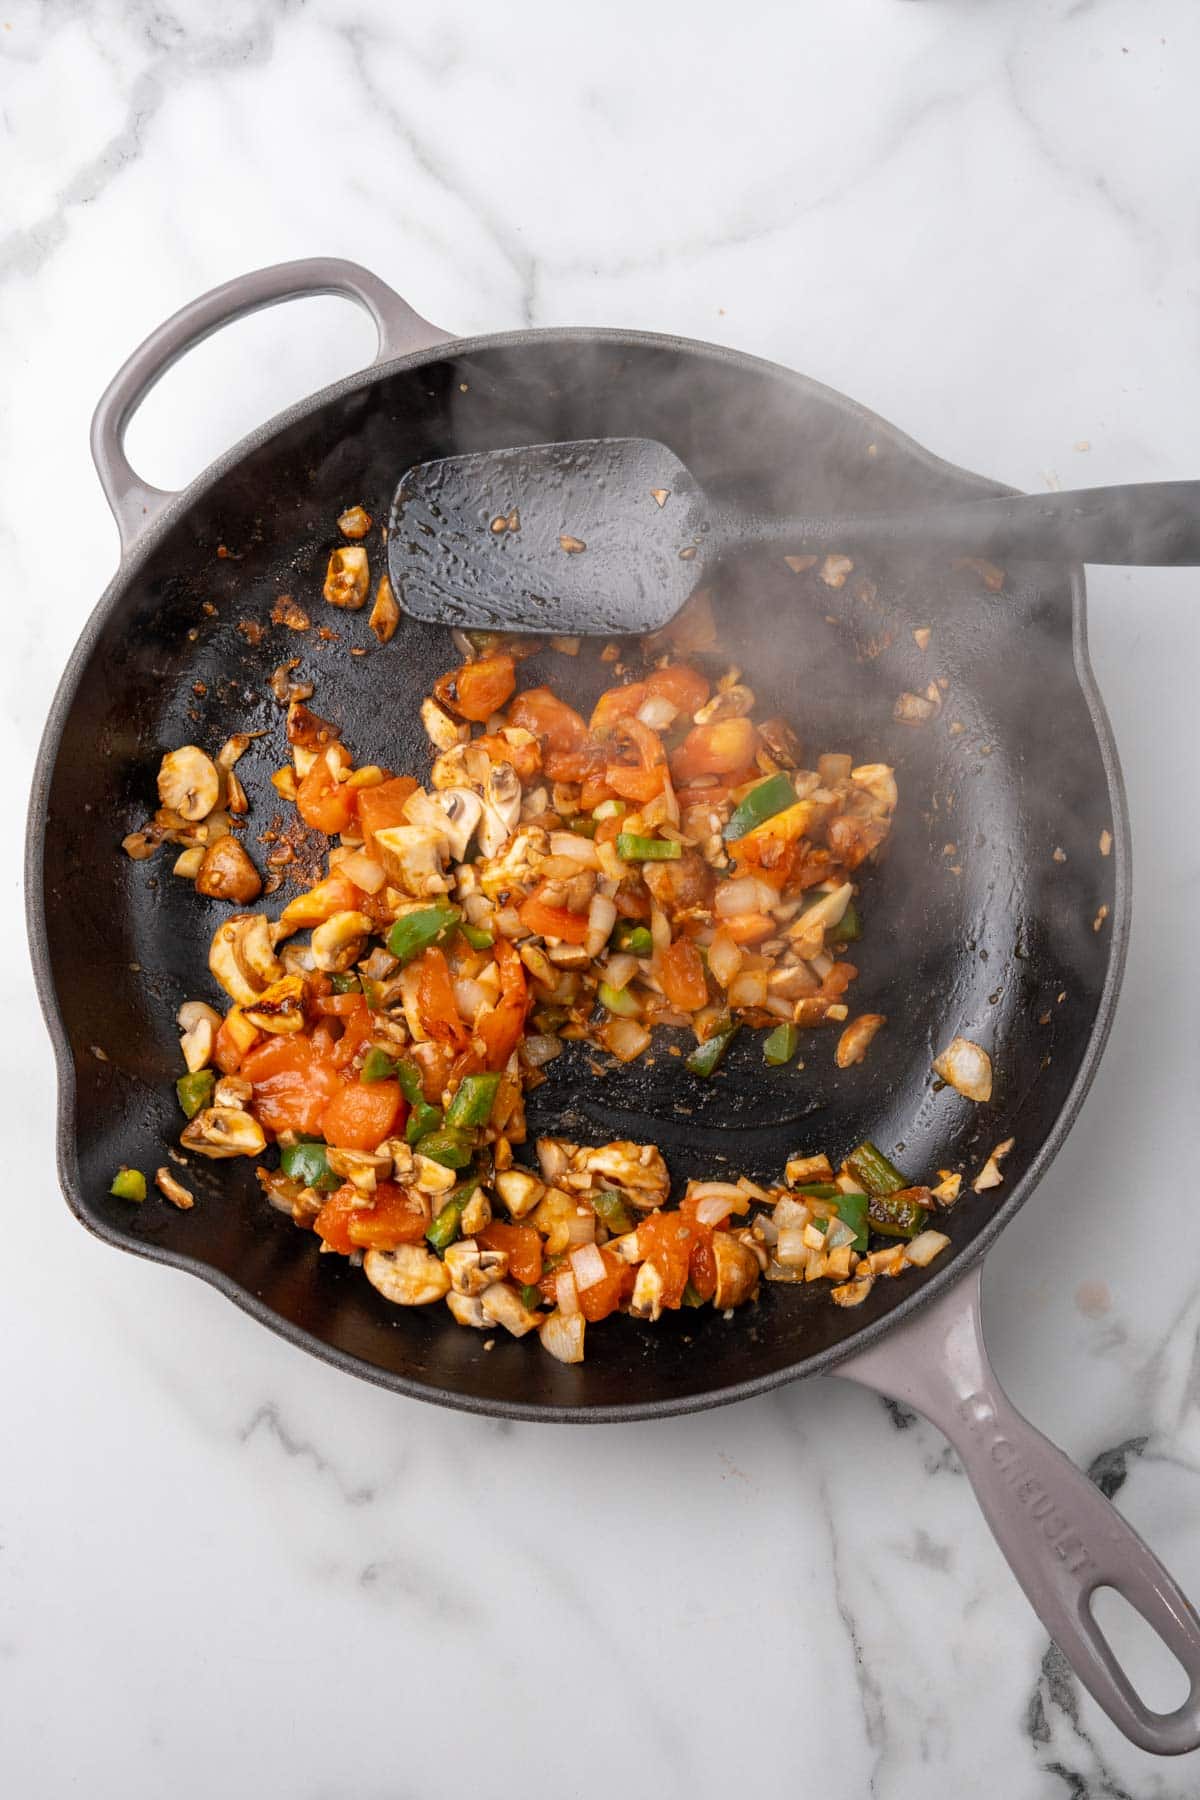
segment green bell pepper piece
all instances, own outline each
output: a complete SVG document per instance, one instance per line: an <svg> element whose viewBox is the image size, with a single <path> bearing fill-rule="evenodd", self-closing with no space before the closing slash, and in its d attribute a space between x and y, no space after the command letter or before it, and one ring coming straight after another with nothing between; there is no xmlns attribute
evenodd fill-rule
<svg viewBox="0 0 1200 1800"><path fill-rule="evenodd" d="M374 1046L369 1049L362 1065L360 1077L363 1082L371 1083L394 1077L397 1071L395 1061L379 1048Z"/></svg>
<svg viewBox="0 0 1200 1800"><path fill-rule="evenodd" d="M327 1146L321 1141L304 1140L281 1149L280 1170L288 1179L297 1180L303 1186L326 1192L332 1191L340 1185L340 1178L328 1167Z"/></svg>
<svg viewBox="0 0 1200 1800"><path fill-rule="evenodd" d="M420 1069L409 1058L398 1059L394 1069L403 1095L410 1105L414 1106L423 1102L423 1081Z"/></svg>
<svg viewBox="0 0 1200 1800"><path fill-rule="evenodd" d="M789 1062L795 1054L799 1044L799 1032L797 1026L791 1023L784 1023L773 1029L767 1036L764 1043L764 1061L770 1066L782 1066Z"/></svg>
<svg viewBox="0 0 1200 1800"><path fill-rule="evenodd" d="M416 1144L424 1137L438 1130L443 1122L442 1108L420 1099L414 1102L406 1126L406 1139L411 1144Z"/></svg>
<svg viewBox="0 0 1200 1800"><path fill-rule="evenodd" d="M779 813L796 803L796 791L791 779L786 773L776 773L755 785L734 810L724 829L724 841L734 841Z"/></svg>
<svg viewBox="0 0 1200 1800"><path fill-rule="evenodd" d="M622 919L617 922L612 935L612 942L618 950L641 957L649 956L653 948L652 934L648 928L630 919Z"/></svg>
<svg viewBox="0 0 1200 1800"><path fill-rule="evenodd" d="M705 1300L701 1297L690 1280L687 1280L682 1295L682 1304L692 1309L706 1304Z"/></svg>
<svg viewBox="0 0 1200 1800"><path fill-rule="evenodd" d="M839 1200L842 1196L842 1192L837 1186L827 1183L821 1184L812 1184L800 1187L791 1191L804 1197L825 1200Z"/></svg>
<svg viewBox="0 0 1200 1800"><path fill-rule="evenodd" d="M485 1126L489 1120L501 1077L497 1072L469 1075L463 1078L446 1111L445 1125L452 1128L471 1128Z"/></svg>
<svg viewBox="0 0 1200 1800"><path fill-rule="evenodd" d="M476 950L480 950L492 947L495 941L493 933L484 928L470 924L464 920L459 927L461 933L471 948Z"/></svg>
<svg viewBox="0 0 1200 1800"><path fill-rule="evenodd" d="M591 1196L591 1203L596 1214L611 1233L618 1236L633 1230L634 1220L620 1193L613 1190L602 1190Z"/></svg>
<svg viewBox="0 0 1200 1800"><path fill-rule="evenodd" d="M842 918L838 924L828 930L826 934L827 942L842 944L858 941L862 935L861 919L853 900L848 903Z"/></svg>
<svg viewBox="0 0 1200 1800"><path fill-rule="evenodd" d="M465 1135L461 1131L443 1128L426 1134L416 1142L415 1148L417 1152L451 1169L462 1169L471 1162L472 1148Z"/></svg>
<svg viewBox="0 0 1200 1800"><path fill-rule="evenodd" d="M578 815L569 820L569 829L577 835L590 839L594 839L598 828L598 821Z"/></svg>
<svg viewBox="0 0 1200 1800"><path fill-rule="evenodd" d="M682 845L676 840L654 838L634 833L619 833L616 840L617 856L626 861L654 861L677 860L682 856Z"/></svg>
<svg viewBox="0 0 1200 1800"><path fill-rule="evenodd" d="M479 1184L479 1178L474 1175L453 1189L425 1233L426 1240L439 1255L459 1236L462 1215L470 1198Z"/></svg>
<svg viewBox="0 0 1200 1800"><path fill-rule="evenodd" d="M925 1227L929 1213L913 1198L911 1190L902 1190L894 1194L868 1196L868 1214L871 1230L889 1237L911 1239Z"/></svg>
<svg viewBox="0 0 1200 1800"><path fill-rule="evenodd" d="M461 921L461 912L456 906L444 905L424 908L404 915L395 922L388 934L387 942L390 952L403 964L407 964L429 947L442 942Z"/></svg>
<svg viewBox="0 0 1200 1800"><path fill-rule="evenodd" d="M869 1227L868 1218L869 1198L866 1194L844 1193L837 1190L836 1195L838 1218L854 1230L855 1236L852 1248L860 1254L865 1254L869 1246Z"/></svg>
<svg viewBox="0 0 1200 1800"><path fill-rule="evenodd" d="M598 987L597 996L601 1004L611 1013L619 1016L630 1017L640 1016L641 1007L636 998L629 994L628 989L617 989L607 982L601 981Z"/></svg>
<svg viewBox="0 0 1200 1800"><path fill-rule="evenodd" d="M686 1066L693 1074L704 1077L710 1077L720 1064L729 1045L740 1028L737 1023L731 1023L709 1036L686 1060Z"/></svg>
<svg viewBox="0 0 1200 1800"><path fill-rule="evenodd" d="M852 1151L845 1161L848 1171L868 1194L886 1196L909 1186L908 1180L871 1141L866 1140Z"/></svg>
<svg viewBox="0 0 1200 1800"><path fill-rule="evenodd" d="M176 1083L176 1090L180 1105L185 1115L189 1119L211 1104L215 1081L214 1072L210 1069L204 1069L181 1076Z"/></svg>
<svg viewBox="0 0 1200 1800"><path fill-rule="evenodd" d="M361 991L361 985L359 977L352 973L338 973L334 972L330 977L334 992L341 994Z"/></svg>
<svg viewBox="0 0 1200 1800"><path fill-rule="evenodd" d="M522 1284L520 1291L522 1302L528 1311L536 1311L542 1306L543 1298L540 1288L533 1284Z"/></svg>
<svg viewBox="0 0 1200 1800"><path fill-rule="evenodd" d="M147 1197L147 1185L145 1176L141 1171L123 1166L114 1177L109 1191L112 1196L135 1202L144 1202Z"/></svg>

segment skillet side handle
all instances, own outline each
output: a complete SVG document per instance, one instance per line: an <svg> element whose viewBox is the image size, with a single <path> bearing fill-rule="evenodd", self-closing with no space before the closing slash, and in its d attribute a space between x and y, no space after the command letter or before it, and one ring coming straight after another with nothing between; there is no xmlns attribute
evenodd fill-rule
<svg viewBox="0 0 1200 1800"><path fill-rule="evenodd" d="M174 496L139 479L129 463L123 446L127 427L138 406L166 371L190 349L235 319L291 299L327 294L349 298L370 314L378 330L378 348L372 365L451 341L451 335L428 322L372 272L356 264L336 258L312 258L267 267L236 278L191 301L155 330L129 357L102 395L92 419L91 448L101 484L118 526L123 557Z"/></svg>
<svg viewBox="0 0 1200 1800"><path fill-rule="evenodd" d="M995 1539L1045 1627L1087 1689L1121 1731L1141 1749L1167 1756L1200 1747L1200 1623L1194 1608L1140 1537L1081 1471L1015 1410L999 1385L986 1354L980 1316L980 1273L977 1268L942 1297L874 1346L840 1364L835 1372L913 1407L941 1429L959 1454ZM1186 1701L1169 1715L1145 1707L1118 1662L1089 1608L1093 1592L1106 1584L1114 1588L1142 1615L1182 1664L1191 1682Z"/></svg>

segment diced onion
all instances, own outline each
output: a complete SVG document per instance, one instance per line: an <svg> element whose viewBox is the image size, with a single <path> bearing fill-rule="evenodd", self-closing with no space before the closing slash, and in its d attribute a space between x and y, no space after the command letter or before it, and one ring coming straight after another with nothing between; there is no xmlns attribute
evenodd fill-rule
<svg viewBox="0 0 1200 1800"><path fill-rule="evenodd" d="M728 997L731 1005L737 1007L756 1007L765 1005L767 997L767 974L765 970L744 971L735 977L728 987Z"/></svg>
<svg viewBox="0 0 1200 1800"><path fill-rule="evenodd" d="M768 1214L762 1214L756 1219L754 1227L755 1233L761 1237L763 1243L769 1246L774 1246L778 1241L779 1229L774 1218Z"/></svg>
<svg viewBox="0 0 1200 1800"><path fill-rule="evenodd" d="M905 1259L919 1267L926 1266L949 1245L950 1239L944 1234L932 1229L928 1229L917 1234L905 1248Z"/></svg>
<svg viewBox="0 0 1200 1800"><path fill-rule="evenodd" d="M779 900L776 891L766 883L754 877L745 876L718 884L714 897L714 912L721 917L731 917L742 913L767 912Z"/></svg>
<svg viewBox="0 0 1200 1800"><path fill-rule="evenodd" d="M461 1018L472 1024L482 1008L491 1005L493 997L478 981L468 978L459 978L454 981L453 986L456 1006Z"/></svg>
<svg viewBox="0 0 1200 1800"><path fill-rule="evenodd" d="M622 952L610 956L604 965L604 978L607 985L619 991L625 987L638 971L638 959L630 953Z"/></svg>
<svg viewBox="0 0 1200 1800"><path fill-rule="evenodd" d="M637 719L652 730L660 732L670 728L678 715L678 708L670 701L663 696L654 695L648 698L637 711Z"/></svg>
<svg viewBox="0 0 1200 1800"><path fill-rule="evenodd" d="M554 831L550 835L549 844L551 855L566 858L587 868L595 869L599 867L599 860L594 843L588 838L572 831Z"/></svg>
<svg viewBox="0 0 1200 1800"><path fill-rule="evenodd" d="M728 987L740 971L743 960L742 951L725 927L719 927L714 934L708 953L708 968L716 980L724 987Z"/></svg>
<svg viewBox="0 0 1200 1800"><path fill-rule="evenodd" d="M812 1217L811 1207L804 1202L784 1196L776 1205L773 1216L776 1224L780 1229L787 1228L802 1229Z"/></svg>
<svg viewBox="0 0 1200 1800"><path fill-rule="evenodd" d="M698 1223L705 1226L717 1226L735 1210L733 1200L729 1197L711 1195L699 1202L696 1208L695 1216Z"/></svg>
<svg viewBox="0 0 1200 1800"><path fill-rule="evenodd" d="M988 1055L978 1044L957 1035L946 1050L935 1059L932 1066L935 1072L962 1096L978 1103L986 1103L992 1096L992 1065Z"/></svg>
<svg viewBox="0 0 1200 1800"><path fill-rule="evenodd" d="M340 871L365 892L371 894L376 894L386 881L386 873L381 865L363 851L357 851L340 862Z"/></svg>
<svg viewBox="0 0 1200 1800"><path fill-rule="evenodd" d="M650 924L651 935L655 952L661 954L669 948L671 941L671 927L666 915L660 908L652 905Z"/></svg>
<svg viewBox="0 0 1200 1800"><path fill-rule="evenodd" d="M496 911L493 918L494 927L502 936L512 939L525 935L525 929L515 908L505 907Z"/></svg>
<svg viewBox="0 0 1200 1800"><path fill-rule="evenodd" d="M596 1216L589 1208L576 1212L576 1214L566 1222L567 1243L572 1246L588 1245L594 1243L596 1227Z"/></svg>
<svg viewBox="0 0 1200 1800"><path fill-rule="evenodd" d="M559 1311L568 1317L578 1312L578 1296L574 1276L570 1270L560 1269L555 1278L556 1303Z"/></svg>
<svg viewBox="0 0 1200 1800"><path fill-rule="evenodd" d="M584 1352L585 1320L579 1312L564 1315L561 1309L547 1316L540 1330L540 1337L543 1348L561 1362L569 1364L583 1362Z"/></svg>
<svg viewBox="0 0 1200 1800"><path fill-rule="evenodd" d="M810 1254L808 1245L804 1242L804 1230L791 1226L780 1229L774 1253L776 1261L786 1267L803 1267L808 1263Z"/></svg>
<svg viewBox="0 0 1200 1800"><path fill-rule="evenodd" d="M597 957L607 942L616 922L617 914L613 899L597 891L591 898L588 911L588 926L585 947L590 957Z"/></svg>
<svg viewBox="0 0 1200 1800"><path fill-rule="evenodd" d="M531 1034L524 1039L522 1047L525 1060L534 1067L540 1067L557 1057L562 1051L564 1047L560 1039L553 1035L539 1034Z"/></svg>
<svg viewBox="0 0 1200 1800"><path fill-rule="evenodd" d="M582 1246L572 1251L569 1257L577 1291L581 1294L605 1279L607 1271L604 1260L599 1250L593 1243Z"/></svg>
<svg viewBox="0 0 1200 1800"><path fill-rule="evenodd" d="M621 1062L631 1061L643 1053L651 1041L651 1033L636 1020L630 1018L612 1017L601 1028L599 1034L606 1048Z"/></svg>
<svg viewBox="0 0 1200 1800"><path fill-rule="evenodd" d="M825 1235L825 1244L828 1250L833 1251L853 1244L856 1234L852 1227L847 1223L839 1218L835 1218L829 1225Z"/></svg>

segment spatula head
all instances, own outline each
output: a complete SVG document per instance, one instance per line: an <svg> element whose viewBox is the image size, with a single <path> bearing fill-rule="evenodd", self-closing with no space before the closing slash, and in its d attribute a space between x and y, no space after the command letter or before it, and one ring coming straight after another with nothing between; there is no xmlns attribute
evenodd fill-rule
<svg viewBox="0 0 1200 1800"><path fill-rule="evenodd" d="M405 473L392 501L388 541L389 575L403 610L422 622L548 634L638 635L662 627L678 610L701 580L708 537L705 497L692 476L670 449L650 439L588 439L477 453L418 464Z"/></svg>

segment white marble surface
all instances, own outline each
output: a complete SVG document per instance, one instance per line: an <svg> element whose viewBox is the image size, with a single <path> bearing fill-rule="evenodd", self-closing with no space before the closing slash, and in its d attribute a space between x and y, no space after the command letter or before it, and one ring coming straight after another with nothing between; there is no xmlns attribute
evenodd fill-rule
<svg viewBox="0 0 1200 1800"><path fill-rule="evenodd" d="M557 323L626 324L716 339L793 364L877 407L941 453L1024 487L1196 474L1200 15L1190 0L792 0L792 4L384 4L379 0L5 0L0 10L0 540L4 580L1 736L15 835L43 714L69 647L114 564L115 538L87 460L90 407L131 345L187 297L253 265L323 251L368 261L430 317L463 332ZM1127 1746L1057 1665L938 1434L831 1380L665 1426L562 1432L443 1414L350 1382L276 1341L199 1283L120 1256L85 1236L58 1199L53 1172L51 1059L27 972L15 848L4 883L2 1083L8 1102L0 1382L0 1791L22 1800L202 1800L214 1793L350 1800L508 1793L823 1796L987 1795L1182 1800L1200 1788L1200 1757L1162 1765ZM1091 584L1093 654L1124 756L1134 822L1138 908L1122 1010L1096 1088L1063 1156L987 1265L988 1335L1013 1397L1082 1464L1106 1456L1122 1507L1199 1596L1198 1196L1154 1159L1197 1109L1196 575L1098 573ZM267 413L367 357L370 336L351 310L327 300L227 333L165 382L130 435L143 474L176 483Z"/></svg>

